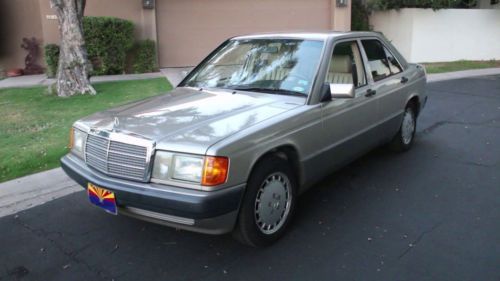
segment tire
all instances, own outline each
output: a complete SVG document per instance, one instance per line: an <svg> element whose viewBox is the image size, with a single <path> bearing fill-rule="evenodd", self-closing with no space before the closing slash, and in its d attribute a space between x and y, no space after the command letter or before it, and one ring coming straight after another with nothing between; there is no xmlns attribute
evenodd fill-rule
<svg viewBox="0 0 500 281"><path fill-rule="evenodd" d="M393 151L397 152L401 152L408 151L412 147L414 140L416 129L416 113L415 108L413 104L409 104L405 109L399 131L394 137L390 143L389 146Z"/></svg>
<svg viewBox="0 0 500 281"><path fill-rule="evenodd" d="M274 155L266 157L259 162L249 178L246 191L241 205L236 227L233 233L235 238L244 244L256 247L263 247L271 244L283 236L291 220L295 209L297 193L297 183L294 174L287 161Z"/></svg>

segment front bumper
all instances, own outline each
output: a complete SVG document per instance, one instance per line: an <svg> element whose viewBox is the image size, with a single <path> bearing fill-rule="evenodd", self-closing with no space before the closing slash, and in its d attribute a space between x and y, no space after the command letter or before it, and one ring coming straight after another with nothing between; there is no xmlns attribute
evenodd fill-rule
<svg viewBox="0 0 500 281"><path fill-rule="evenodd" d="M114 192L116 197L119 213L144 220L183 229L210 234L221 234L229 232L234 228L245 186L244 184L212 192L194 190L151 183L142 183L112 178L90 168L79 158L69 153L61 159L61 165L64 171L74 180L86 189L89 182Z"/></svg>

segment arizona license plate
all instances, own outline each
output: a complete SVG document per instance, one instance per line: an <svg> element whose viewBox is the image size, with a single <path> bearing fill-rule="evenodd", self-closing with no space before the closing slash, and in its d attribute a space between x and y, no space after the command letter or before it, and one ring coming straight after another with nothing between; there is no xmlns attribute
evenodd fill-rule
<svg viewBox="0 0 500 281"><path fill-rule="evenodd" d="M88 183L87 191L89 199L91 203L102 208L109 213L117 215L117 209L115 195L113 192L97 186L91 183Z"/></svg>

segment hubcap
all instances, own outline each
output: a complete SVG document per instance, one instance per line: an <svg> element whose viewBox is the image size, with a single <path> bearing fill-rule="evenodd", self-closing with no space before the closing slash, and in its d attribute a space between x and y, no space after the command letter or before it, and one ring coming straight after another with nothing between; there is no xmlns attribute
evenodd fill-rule
<svg viewBox="0 0 500 281"><path fill-rule="evenodd" d="M415 123L413 115L409 110L406 110L403 119L401 130L402 136L402 140L404 144L408 144L411 142L414 135L415 127Z"/></svg>
<svg viewBox="0 0 500 281"><path fill-rule="evenodd" d="M290 211L291 203L291 195L290 191L291 187L290 181L286 175L282 173L273 173L263 182L257 193L255 204L255 220L258 227L263 234L273 234L281 228L285 221Z"/></svg>

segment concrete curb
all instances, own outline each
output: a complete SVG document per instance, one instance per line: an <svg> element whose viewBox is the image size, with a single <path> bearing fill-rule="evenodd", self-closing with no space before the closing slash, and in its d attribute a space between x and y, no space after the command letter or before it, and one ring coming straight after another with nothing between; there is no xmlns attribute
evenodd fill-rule
<svg viewBox="0 0 500 281"><path fill-rule="evenodd" d="M79 186L65 174L61 168L57 168L51 170L19 178L6 182L0 184L0 217L10 215L34 207L75 192L84 190Z"/></svg>

